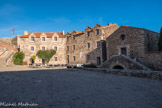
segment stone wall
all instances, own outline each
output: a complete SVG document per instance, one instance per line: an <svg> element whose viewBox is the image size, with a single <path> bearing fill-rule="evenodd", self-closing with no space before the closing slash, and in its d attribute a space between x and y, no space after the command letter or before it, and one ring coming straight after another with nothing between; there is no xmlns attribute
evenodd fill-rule
<svg viewBox="0 0 162 108"><path fill-rule="evenodd" d="M134 59L138 62L143 64L153 69L162 69L158 67L162 66L160 65L161 61L161 53L156 53L148 54L148 52L153 51L157 51L158 48L157 45L159 37L159 34L145 29L136 28L134 27L122 26L117 30L112 34L112 35L107 38L107 57L109 58L114 55L118 55L122 54L122 48L126 47L126 55L132 59ZM156 66L157 65L159 66Z"/></svg>
<svg viewBox="0 0 162 108"><path fill-rule="evenodd" d="M158 51L153 51L155 52L150 52L145 54L145 56L142 61L142 63L146 65L146 66L155 70L162 70L162 52Z"/></svg>
<svg viewBox="0 0 162 108"><path fill-rule="evenodd" d="M51 59L49 62L49 64L66 64L66 48L65 50L66 46L66 41L65 37L60 37L56 32L53 36L49 37L46 37L48 36L44 33L42 33L38 36L37 36L33 33L32 33L28 36L30 37L23 37L24 35L21 37L22 36L18 36L18 46L20 47L20 51L24 52L25 53L25 57L24 62L31 63L31 59L30 61L31 56L36 55L36 53L40 50L42 50L42 47L45 47L45 51L46 50L54 49L54 47L57 47L57 49L56 53ZM36 63L42 63L42 59L39 59L37 56L35 62ZM35 37L35 42L31 41L31 38L32 36ZM45 41L40 40L43 39L40 37L45 37ZM57 41L54 41L54 37L57 37ZM34 51L31 51L31 47L34 47ZM57 61L55 61L55 57L57 57Z"/></svg>
<svg viewBox="0 0 162 108"><path fill-rule="evenodd" d="M69 64L93 64L97 65L97 57L100 57L101 63L102 65L102 45L101 40L104 40L115 31L118 27L118 25L114 24L110 24L107 26L102 26L97 24L94 28L88 27L82 32L74 31L71 33L67 33L66 38L67 36L68 40L66 46L69 47L69 51L67 51L67 60L69 56ZM97 48L97 41L100 45ZM97 34L97 30L99 30L99 34ZM75 45L75 49L74 51L73 45ZM74 41L73 36L75 36L75 40ZM88 49L88 44L90 44L90 46ZM89 31L89 35L88 37L88 33ZM75 60L74 62L74 58L75 56ZM88 58L89 55L89 60Z"/></svg>

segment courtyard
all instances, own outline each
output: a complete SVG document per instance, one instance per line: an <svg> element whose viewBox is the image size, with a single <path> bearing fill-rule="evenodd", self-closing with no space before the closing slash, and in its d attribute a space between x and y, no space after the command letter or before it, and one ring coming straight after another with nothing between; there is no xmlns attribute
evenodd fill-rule
<svg viewBox="0 0 162 108"><path fill-rule="evenodd" d="M4 102L7 103L34 103L36 108L162 108L162 81L155 80L143 78L131 77L111 74L101 73L99 72L87 71L79 69L51 69L49 70L30 70L16 71L0 72L0 103ZM2 104L0 107L3 107ZM21 107L23 106L18 106Z"/></svg>

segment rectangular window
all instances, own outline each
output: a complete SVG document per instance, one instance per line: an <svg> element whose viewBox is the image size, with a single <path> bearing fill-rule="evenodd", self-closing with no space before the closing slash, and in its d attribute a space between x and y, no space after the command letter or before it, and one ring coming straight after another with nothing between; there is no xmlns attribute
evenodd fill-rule
<svg viewBox="0 0 162 108"><path fill-rule="evenodd" d="M34 47L32 45L31 50L32 51L34 51Z"/></svg>
<svg viewBox="0 0 162 108"><path fill-rule="evenodd" d="M88 43L88 50L90 47L90 43Z"/></svg>
<svg viewBox="0 0 162 108"><path fill-rule="evenodd" d="M127 51L126 47L122 47L124 48L121 48L121 54L123 55L127 55Z"/></svg>
<svg viewBox="0 0 162 108"><path fill-rule="evenodd" d="M42 50L45 51L45 47L42 47Z"/></svg>
<svg viewBox="0 0 162 108"><path fill-rule="evenodd" d="M73 45L73 50L75 50L75 45Z"/></svg>
<svg viewBox="0 0 162 108"><path fill-rule="evenodd" d="M87 34L88 38L90 36L90 32L88 30Z"/></svg>
<svg viewBox="0 0 162 108"><path fill-rule="evenodd" d="M69 36L67 36L67 41L69 41Z"/></svg>
<svg viewBox="0 0 162 108"><path fill-rule="evenodd" d="M67 51L69 51L69 46L67 46Z"/></svg>
<svg viewBox="0 0 162 108"><path fill-rule="evenodd" d="M75 40L75 36L73 36L73 40Z"/></svg>
<svg viewBox="0 0 162 108"><path fill-rule="evenodd" d="M90 55L87 55L87 60L90 60Z"/></svg>
<svg viewBox="0 0 162 108"><path fill-rule="evenodd" d="M97 57L97 65L100 65L101 63L100 57Z"/></svg>
<svg viewBox="0 0 162 108"><path fill-rule="evenodd" d="M56 47L55 45L54 50L57 51L57 46Z"/></svg>
<svg viewBox="0 0 162 108"><path fill-rule="evenodd" d="M75 61L75 56L73 56L73 60Z"/></svg>
<svg viewBox="0 0 162 108"><path fill-rule="evenodd" d="M67 55L67 62L69 65L69 55Z"/></svg>
<svg viewBox="0 0 162 108"><path fill-rule="evenodd" d="M101 47L100 46L100 41L98 41L97 44L97 48Z"/></svg>
<svg viewBox="0 0 162 108"><path fill-rule="evenodd" d="M31 37L31 41L35 41L35 38L33 37Z"/></svg>
<svg viewBox="0 0 162 108"><path fill-rule="evenodd" d="M54 41L57 41L57 37L54 37Z"/></svg>
<svg viewBox="0 0 162 108"><path fill-rule="evenodd" d="M54 61L57 61L57 57L56 58L55 56Z"/></svg>
<svg viewBox="0 0 162 108"><path fill-rule="evenodd" d="M42 37L42 41L45 41L45 37Z"/></svg>
<svg viewBox="0 0 162 108"><path fill-rule="evenodd" d="M96 29L96 34L99 35L99 29Z"/></svg>

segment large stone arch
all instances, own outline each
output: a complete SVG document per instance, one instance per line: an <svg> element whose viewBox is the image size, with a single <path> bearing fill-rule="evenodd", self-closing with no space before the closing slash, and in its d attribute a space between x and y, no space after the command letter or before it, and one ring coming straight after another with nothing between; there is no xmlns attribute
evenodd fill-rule
<svg viewBox="0 0 162 108"><path fill-rule="evenodd" d="M126 70L150 70L150 69L136 61L127 56L123 55L116 55L112 56L107 60L103 63L103 67L112 69L116 66L119 66Z"/></svg>

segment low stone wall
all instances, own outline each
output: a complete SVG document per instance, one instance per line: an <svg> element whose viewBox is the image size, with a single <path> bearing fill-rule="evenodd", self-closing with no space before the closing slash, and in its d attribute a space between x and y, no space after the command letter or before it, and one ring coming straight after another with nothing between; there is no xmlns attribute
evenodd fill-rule
<svg viewBox="0 0 162 108"><path fill-rule="evenodd" d="M84 70L94 71L98 72L102 72L112 74L117 74L126 76L130 76L144 78L148 78L157 80L161 80L162 82L162 71L153 71L139 70L122 70L114 69L100 68L81 68Z"/></svg>

